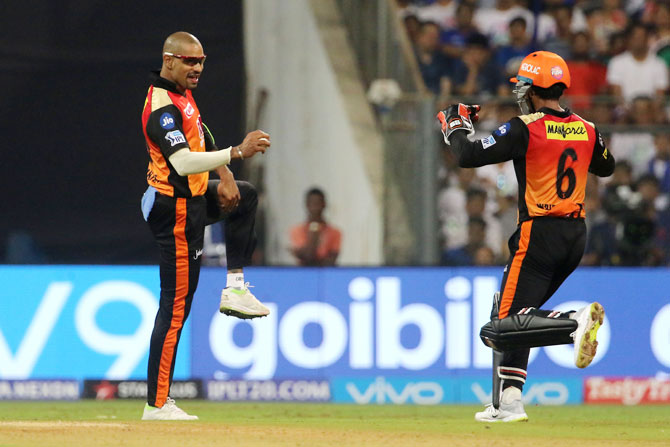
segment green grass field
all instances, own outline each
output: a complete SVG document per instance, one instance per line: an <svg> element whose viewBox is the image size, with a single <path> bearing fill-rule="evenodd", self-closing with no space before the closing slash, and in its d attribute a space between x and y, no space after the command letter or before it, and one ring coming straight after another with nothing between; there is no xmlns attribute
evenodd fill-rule
<svg viewBox="0 0 670 447"><path fill-rule="evenodd" d="M530 421L526 423L484 424L475 422L472 415L482 407L463 406L371 406L265 403L221 403L202 401L183 401L177 403L187 411L200 417L198 422L140 422L143 401L122 401L40 402L0 402L0 446L158 446L162 447L183 446L472 446L502 447L523 446L629 446L670 446L670 406L621 407L617 406L530 406L526 408Z"/></svg>

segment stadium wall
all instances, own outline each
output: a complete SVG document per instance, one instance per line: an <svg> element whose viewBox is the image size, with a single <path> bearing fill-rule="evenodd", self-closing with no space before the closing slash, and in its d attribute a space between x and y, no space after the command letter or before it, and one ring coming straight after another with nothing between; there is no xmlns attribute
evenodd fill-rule
<svg viewBox="0 0 670 447"><path fill-rule="evenodd" d="M256 285L254 291L272 310L270 317L248 322L218 314L218 297L226 275L222 269L205 268L188 322L183 332L174 378L201 381L203 395L215 400L325 400L360 403L472 403L489 399L491 353L478 339L478 329L488 319L492 293L497 289L501 271L497 268L248 268L247 277ZM89 378L121 381L144 378L148 352L148 343L159 296L158 268L142 266L0 266L0 278L5 286L0 294L0 395L14 396L13 380L81 380ZM551 307L566 310L596 299L604 305L608 316L599 334L599 353L588 370L573 368L571 346L556 346L532 350L526 396L530 403L575 403L583 401L633 403L670 401L670 299L666 269L587 269L578 269L550 301ZM20 386L24 393L43 388ZM187 385L185 394L196 387ZM131 382L125 389L137 389Z"/></svg>
<svg viewBox="0 0 670 447"><path fill-rule="evenodd" d="M255 104L255 97L262 88L268 92L267 107L257 125L271 134L273 146L263 159L267 200L263 201L267 208L266 254L270 264L294 264L288 248L289 228L305 220L304 194L312 186L322 186L327 196L326 218L342 230L343 238L338 263L353 265L382 265L381 179L375 184L369 168L371 153L379 154L376 178L381 176L382 162L381 139L368 146L361 137L360 122L366 119L375 127L374 118L359 86L361 103L354 118L328 53L325 47L310 4L307 0L288 0L280 2L262 2L251 0L244 2L245 39L248 86L250 96L249 104ZM349 84L359 84L354 67L353 75L347 79ZM354 58L341 47L342 57Z"/></svg>

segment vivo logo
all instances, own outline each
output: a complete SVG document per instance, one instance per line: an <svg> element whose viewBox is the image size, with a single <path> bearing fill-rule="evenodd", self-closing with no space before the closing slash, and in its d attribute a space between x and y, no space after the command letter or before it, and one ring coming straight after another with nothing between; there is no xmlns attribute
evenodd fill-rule
<svg viewBox="0 0 670 447"><path fill-rule="evenodd" d="M568 403L570 396L570 392L566 384L559 382L542 382L524 386L522 400L524 404L561 405ZM478 383L472 383L471 390L482 404L490 403L492 399L491 392L486 392L482 386Z"/></svg>
<svg viewBox="0 0 670 447"><path fill-rule="evenodd" d="M401 386L395 387L383 377L377 377L374 382L370 383L365 389L359 389L355 382L349 382L344 386L348 394L356 404L366 404L373 403L382 404L386 403L399 404L405 404L410 403L424 405L432 405L439 404L442 400L445 392L439 383L428 381L407 382Z"/></svg>

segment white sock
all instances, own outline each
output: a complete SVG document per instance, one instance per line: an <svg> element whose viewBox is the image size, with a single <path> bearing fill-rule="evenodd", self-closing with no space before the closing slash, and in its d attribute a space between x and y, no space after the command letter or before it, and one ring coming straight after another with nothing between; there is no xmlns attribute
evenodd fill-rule
<svg viewBox="0 0 670 447"><path fill-rule="evenodd" d="M227 276L227 287L231 287L239 289L243 289L244 287L244 277L243 272L238 272L240 273L228 273Z"/></svg>

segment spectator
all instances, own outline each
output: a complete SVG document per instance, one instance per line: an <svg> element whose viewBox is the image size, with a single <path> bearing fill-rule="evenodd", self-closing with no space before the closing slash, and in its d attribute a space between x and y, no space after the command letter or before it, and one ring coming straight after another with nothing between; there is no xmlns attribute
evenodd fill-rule
<svg viewBox="0 0 670 447"><path fill-rule="evenodd" d="M481 245L480 247L476 249L474 257L474 266L490 266L497 265L495 254L493 250L489 247L485 245Z"/></svg>
<svg viewBox="0 0 670 447"><path fill-rule="evenodd" d="M556 53L563 57L566 61L572 58L571 48L572 26L572 10L567 4L560 4L552 8L552 15L556 24L556 34L547 38L543 46L544 50Z"/></svg>
<svg viewBox="0 0 670 447"><path fill-rule="evenodd" d="M648 37L648 30L642 23L635 23L629 27L627 34L628 50L623 53L612 58L607 69L607 81L610 85L612 94L624 102L631 102L633 98L640 96L646 96L654 98L661 98L668 86L668 68L658 56L649 52Z"/></svg>
<svg viewBox="0 0 670 447"><path fill-rule="evenodd" d="M527 35L527 23L524 17L519 16L514 18L509 22L508 43L499 47L496 52L496 62L504 71L504 77L512 77L517 73L522 61L526 55L532 53L535 49L531 42L531 38Z"/></svg>
<svg viewBox="0 0 670 447"><path fill-rule="evenodd" d="M442 29L453 28L455 25L455 14L457 6L457 2L454 0L435 0L434 3L419 7L416 14L420 21L425 22L433 22L439 25Z"/></svg>
<svg viewBox="0 0 670 447"><path fill-rule="evenodd" d="M441 52L439 48L439 42L440 28L436 23L430 22L421 24L415 49L419 68L427 88L436 95L440 95L447 92L448 70L449 66L446 58Z"/></svg>
<svg viewBox="0 0 670 447"><path fill-rule="evenodd" d="M409 39L413 46L417 45L419 33L420 33L421 23L415 15L408 15L403 18L403 22Z"/></svg>
<svg viewBox="0 0 670 447"><path fill-rule="evenodd" d="M340 231L326 222L323 215L326 205L325 194L320 188L312 188L306 192L305 202L308 215L305 223L293 227L290 234L292 245L291 250L299 265L308 266L331 266L335 264L340 251L341 237Z"/></svg>
<svg viewBox="0 0 670 447"><path fill-rule="evenodd" d="M528 37L542 43L551 36L556 35L556 25L553 18L547 14L541 12L537 17L537 29L535 29L536 25L535 15L530 11L513 0L496 0L495 7L491 8L484 7L476 10L474 21L477 27L489 37L494 48L508 43L508 29L510 21L517 17L522 17L526 20Z"/></svg>
<svg viewBox="0 0 670 447"><path fill-rule="evenodd" d="M585 201L587 233L587 238L584 255L581 264L589 266L610 265L616 264L616 250L615 223L613 219L609 217L603 208L598 191L598 186L599 178L591 174L587 183Z"/></svg>
<svg viewBox="0 0 670 447"><path fill-rule="evenodd" d="M455 93L461 96L483 95L488 96L503 96L507 94L506 81L501 70L494 61L487 37L482 34L473 34L466 40L466 48L461 61L454 67L452 79L454 86Z"/></svg>
<svg viewBox="0 0 670 447"><path fill-rule="evenodd" d="M455 26L442 31L440 38L442 44L442 48L445 55L452 58L461 58L463 55L467 39L472 35L479 32L473 22L474 10L473 6L464 2L459 4L456 10L455 21Z"/></svg>
<svg viewBox="0 0 670 447"><path fill-rule="evenodd" d="M467 244L446 251L443 255L442 264L452 266L461 266L474 265L477 253L480 248L485 246L486 232L487 225L484 219L480 217L469 217L467 227Z"/></svg>
<svg viewBox="0 0 670 447"><path fill-rule="evenodd" d="M610 146L613 153L617 154L618 160L627 160L632 166L633 177L637 177L647 171L649 162L654 155L654 143L652 135L645 128L639 130L624 132L618 132L613 134L610 141ZM651 98L642 96L633 100L625 118L627 124L631 124L637 126L650 126L657 123L655 119L655 107Z"/></svg>
<svg viewBox="0 0 670 447"><path fill-rule="evenodd" d="M606 77L607 69L605 65L594 59L590 53L592 48L590 35L585 32L578 32L573 35L571 41L571 57L566 62L571 74L571 88L566 92L566 96L571 102L572 108L576 111L581 111L590 109L593 104L593 96L605 93Z"/></svg>
<svg viewBox="0 0 670 447"><path fill-rule="evenodd" d="M666 133L659 133L654 136L654 144L655 154L649 162L649 167L648 172L658 178L660 191L666 194L670 193L670 134Z"/></svg>
<svg viewBox="0 0 670 447"><path fill-rule="evenodd" d="M653 42L651 45L651 52L660 57L670 68L670 3L664 2L656 2L656 9L653 16L653 24L655 28L653 36Z"/></svg>
<svg viewBox="0 0 670 447"><path fill-rule="evenodd" d="M404 20L409 16L414 16L415 18L418 8L411 0L396 0L397 11L400 18Z"/></svg>
<svg viewBox="0 0 670 447"><path fill-rule="evenodd" d="M457 168L456 174L451 178L455 178L451 185L439 193L437 206L441 229L441 234L444 241L443 246L448 249L452 249L465 244L467 239L466 230L465 230L468 220L468 215L466 209L467 193L470 189L479 185L474 169Z"/></svg>

